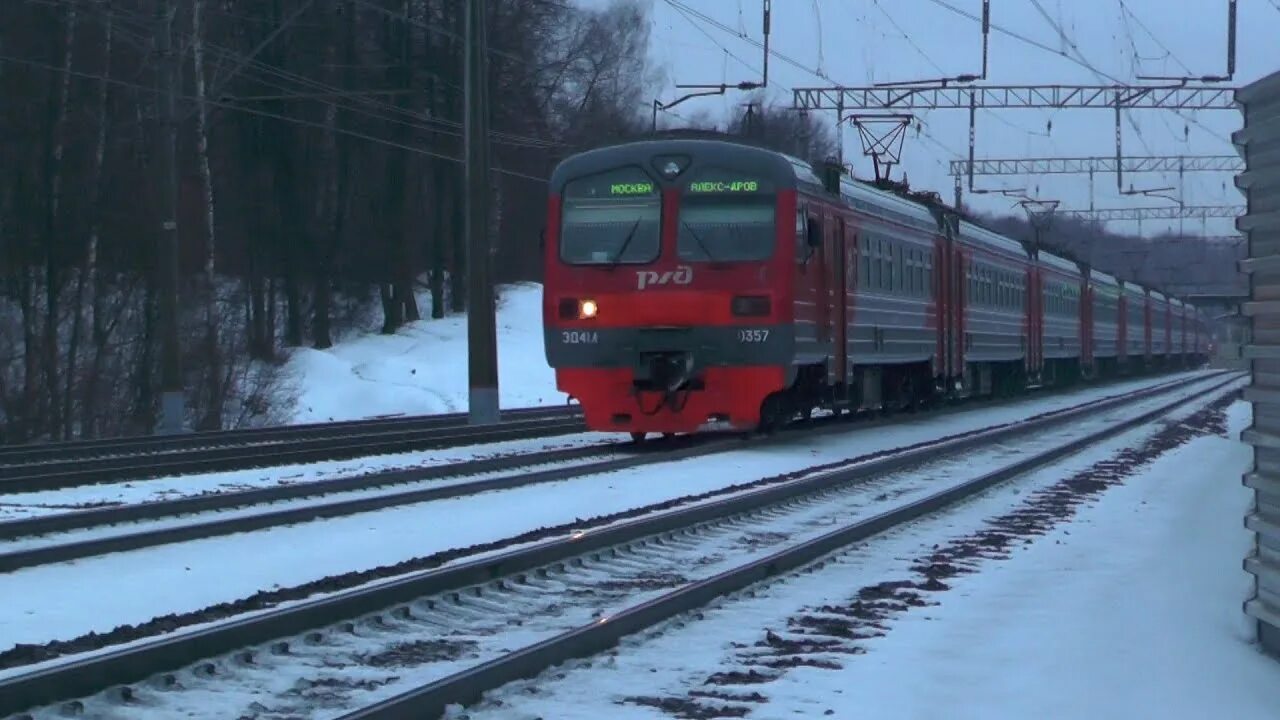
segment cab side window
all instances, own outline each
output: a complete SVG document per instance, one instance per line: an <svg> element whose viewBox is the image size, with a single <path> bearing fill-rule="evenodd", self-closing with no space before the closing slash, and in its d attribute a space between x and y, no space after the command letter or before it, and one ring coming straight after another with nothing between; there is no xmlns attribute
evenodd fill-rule
<svg viewBox="0 0 1280 720"><path fill-rule="evenodd" d="M808 256L807 239L808 232L807 211L807 206L801 205L797 207L795 223L795 257L798 263L803 263Z"/></svg>

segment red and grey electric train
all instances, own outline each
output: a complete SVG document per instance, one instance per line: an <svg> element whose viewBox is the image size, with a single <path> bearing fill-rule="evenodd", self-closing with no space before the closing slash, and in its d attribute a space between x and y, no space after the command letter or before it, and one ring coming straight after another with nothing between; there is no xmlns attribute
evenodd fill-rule
<svg viewBox="0 0 1280 720"><path fill-rule="evenodd" d="M590 430L673 434L714 427L744 430L772 427L822 407L834 410L910 406L933 399L1015 392L1031 386L1200 364L1208 358L1207 320L1191 306L1156 291L1129 283L982 228L931 197L884 190L778 152L720 138L631 141L564 159L552 174L545 248L544 324L546 355L560 390L579 401Z"/></svg>

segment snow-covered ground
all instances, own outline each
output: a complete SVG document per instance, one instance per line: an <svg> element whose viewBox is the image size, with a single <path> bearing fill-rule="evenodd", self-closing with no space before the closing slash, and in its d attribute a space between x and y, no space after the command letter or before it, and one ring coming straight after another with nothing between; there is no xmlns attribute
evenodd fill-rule
<svg viewBox="0 0 1280 720"><path fill-rule="evenodd" d="M267 716L329 718L506 654L513 648L532 644L587 623L625 604L635 605L657 597L674 585L701 580L830 531L836 525L868 518L925 497L950 484L961 484L987 471L1113 424L1125 411L1107 412L1065 429L1005 443L992 444L959 457L946 456L928 465L885 474L789 505L785 512L748 513L728 522L700 525L680 542L647 546L630 554L586 560L583 565L529 585L513 584L508 592L478 608L465 601L460 606L424 612L417 620L397 623L395 630L340 635L341 640L312 646L300 642L288 656L260 656L252 669L237 665L230 675L201 680L183 675L184 692L147 694L130 711L129 720L169 719L180 711L193 720L252 716L251 708L270 708ZM314 687L361 689L325 695L322 704L298 689ZM103 720L115 717L101 697L89 700L88 713L103 709ZM404 661L422 647L436 647L429 662ZM368 658L402 658L391 668ZM449 648L466 648L465 653L439 652Z"/></svg>
<svg viewBox="0 0 1280 720"><path fill-rule="evenodd" d="M573 662L537 679L511 685L465 713L472 720L588 719L655 720L673 715L625 699L637 696L680 699L693 690L748 696L749 718L870 717L1010 720L1034 717L1096 719L1160 718L1266 720L1280 716L1280 663L1258 652L1241 605L1251 585L1240 564L1251 542L1240 521L1252 498L1239 479L1251 464L1251 452L1237 437L1251 422L1249 405L1238 401L1230 407L1228 437L1202 436L1169 452L1084 507L1075 517L1003 560L983 560L977 573L947 578L950 591L925 598L940 603L895 616L884 624L884 637L856 639L866 655L833 655L837 668L796 667L760 683L719 686L707 682L712 674L742 668L733 656L748 652L771 629L781 632L800 609L844 604L864 584L909 577L913 560L946 539L961 536L1033 489L1047 485L1141 442L1151 431L1138 429L969 503L954 512L892 532L840 557L820 572L792 577L745 597L723 601L698 620L626 640L619 652L587 663Z"/></svg>
<svg viewBox="0 0 1280 720"><path fill-rule="evenodd" d="M287 413L290 423L330 422L390 415L417 415L466 411L468 404L467 329L464 313L437 320L426 319L408 324L390 337L376 332L339 340L332 348L323 351L307 348L294 349L285 367L286 396L293 397L293 408ZM503 408L563 405L567 397L555 389L554 373L545 360L541 312L542 286L533 282L500 286L497 310L497 333L500 403ZM424 315L429 315L430 295L418 297Z"/></svg>
<svg viewBox="0 0 1280 720"><path fill-rule="evenodd" d="M331 575L396 563L440 551L512 537L531 530L595 517L698 493L719 490L763 478L1010 421L1123 391L1122 385L1069 394L1032 398L1008 405L953 414L916 418L911 423L817 438L806 443L744 449L691 460L387 510L26 569L0 576L0 597L7 598L0 616L0 647L74 637L89 631L103 632L124 623L137 623L165 613L190 611L247 596L259 590L298 585ZM78 588L95 588L94 611L86 614ZM1168 401L1166 397L1143 402L1150 407Z"/></svg>
<svg viewBox="0 0 1280 720"><path fill-rule="evenodd" d="M965 592L929 611L931 623L916 617L898 627L870 667L850 668L847 701L853 707L872 705L895 717L930 717L944 710L952 718L1032 717L1109 718L1222 718L1260 720L1280 717L1280 662L1263 656L1252 643L1253 631L1240 606L1250 592L1251 579L1240 566L1252 542L1241 522L1253 494L1241 484L1240 476L1252 466L1252 452L1237 437L1251 422L1250 405L1237 401L1229 412L1229 438L1207 435L1170 452L1080 516L1068 527L1036 542L1029 551L1002 565L957 583ZM915 668L913 683L889 683L903 667Z"/></svg>

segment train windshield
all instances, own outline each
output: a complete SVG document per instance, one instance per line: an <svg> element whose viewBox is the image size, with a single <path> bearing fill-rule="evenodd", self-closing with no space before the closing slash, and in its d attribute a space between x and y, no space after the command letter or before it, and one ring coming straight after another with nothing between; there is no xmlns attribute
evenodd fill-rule
<svg viewBox="0 0 1280 720"><path fill-rule="evenodd" d="M681 200L678 227L678 256L683 261L733 262L766 260L773 255L775 244L775 196L767 185L759 180L741 177L731 173L712 171L690 181Z"/></svg>
<svg viewBox="0 0 1280 720"><path fill-rule="evenodd" d="M661 201L657 185L638 169L625 168L571 181L565 186L559 244L561 259L570 264L641 264L651 262L658 257L660 246Z"/></svg>

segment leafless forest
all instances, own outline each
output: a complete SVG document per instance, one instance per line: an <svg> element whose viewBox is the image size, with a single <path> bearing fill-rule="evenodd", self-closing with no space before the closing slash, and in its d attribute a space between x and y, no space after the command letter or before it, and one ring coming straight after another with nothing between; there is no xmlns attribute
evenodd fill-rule
<svg viewBox="0 0 1280 720"><path fill-rule="evenodd" d="M376 317L386 334L424 315L413 294L419 282L430 290L432 316L466 308L462 240L462 0L2 0L0 7L0 443L145 434L157 424L163 312L165 141L172 138L176 157L179 345L190 427L209 429L270 422L275 371L289 346L330 347L336 333ZM574 151L647 132L659 76L647 66L648 18L636 0L618 0L603 11L587 11L560 0L488 0L489 84L492 100L493 212L496 280L537 279L547 174L557 160ZM751 134L780 149L821 158L835 147L829 127L768 104L751 119ZM1105 269L1117 241L1088 229L1094 262ZM1078 245L1085 230L1058 227L1054 236ZM1025 223L1014 219L1006 231L1025 233ZM739 118L722 130L747 130Z"/></svg>
<svg viewBox="0 0 1280 720"><path fill-rule="evenodd" d="M436 315L465 306L460 223L463 4L458 0L7 0L0 6L0 219L0 438L5 442L150 433L157 415L162 215L163 145L169 126L176 132L181 357L192 427L213 428L266 421L273 366L288 346L329 347L336 329L367 306L380 307L384 333L420 316L412 285L427 278ZM498 280L535 277L545 177L551 165L568 151L643 130L647 21L638 5L619 1L603 12L587 12L554 0L490 0L489 45L496 232ZM164 103L173 87L175 124L165 124Z"/></svg>

